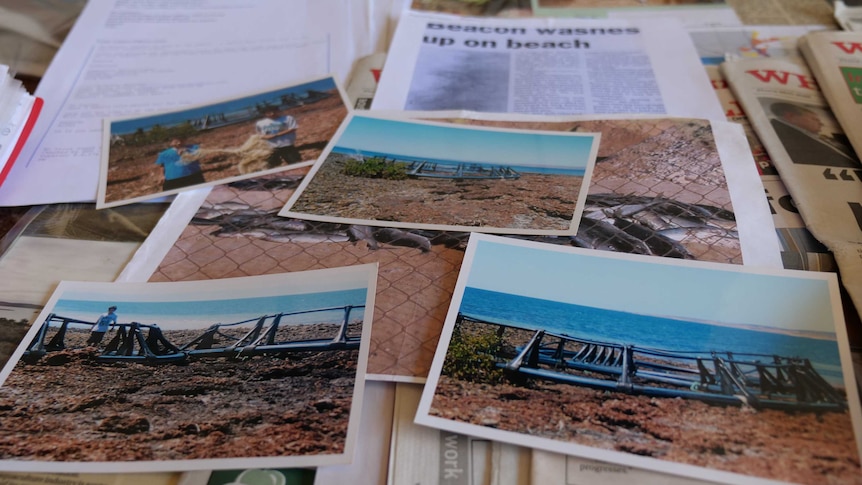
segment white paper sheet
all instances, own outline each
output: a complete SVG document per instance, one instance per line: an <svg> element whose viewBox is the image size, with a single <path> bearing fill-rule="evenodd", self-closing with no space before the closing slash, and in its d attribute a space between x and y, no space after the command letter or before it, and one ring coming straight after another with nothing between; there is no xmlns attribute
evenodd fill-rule
<svg viewBox="0 0 862 485"><path fill-rule="evenodd" d="M468 109L485 112L515 112L529 114L604 114L627 113L658 114L723 120L723 112L714 95L690 38L680 23L671 19L650 19L649 23L632 20L552 19L482 19L411 13L401 17L371 109L404 109L417 110Z"/></svg>
<svg viewBox="0 0 862 485"><path fill-rule="evenodd" d="M392 2L352 2L348 0L321 0L313 2L272 0L203 0L192 3L136 0L89 2L36 91L45 101L45 108L19 161L0 193L0 205L20 205L95 200L98 175L102 118L130 116L207 102L276 85L333 73L344 82L356 58L385 49L386 19Z"/></svg>

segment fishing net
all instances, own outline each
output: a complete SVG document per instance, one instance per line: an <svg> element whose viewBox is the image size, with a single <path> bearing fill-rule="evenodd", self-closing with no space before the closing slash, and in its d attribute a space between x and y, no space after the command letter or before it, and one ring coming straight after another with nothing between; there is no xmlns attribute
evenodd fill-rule
<svg viewBox="0 0 862 485"><path fill-rule="evenodd" d="M226 154L238 158L237 166L238 170L241 174L253 173L271 168L268 164L268 159L272 155L273 149L270 144L257 134L252 134L240 147L230 148L203 148L197 151L202 155L209 155Z"/></svg>

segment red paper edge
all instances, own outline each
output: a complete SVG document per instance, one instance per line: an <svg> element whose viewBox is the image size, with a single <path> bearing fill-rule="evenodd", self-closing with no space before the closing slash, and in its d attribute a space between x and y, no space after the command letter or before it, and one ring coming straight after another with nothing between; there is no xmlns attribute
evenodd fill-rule
<svg viewBox="0 0 862 485"><path fill-rule="evenodd" d="M4 182L16 159L22 149L34 126L43 105L43 98L35 97L34 102L21 134L16 143L5 165L0 172L0 185Z"/></svg>

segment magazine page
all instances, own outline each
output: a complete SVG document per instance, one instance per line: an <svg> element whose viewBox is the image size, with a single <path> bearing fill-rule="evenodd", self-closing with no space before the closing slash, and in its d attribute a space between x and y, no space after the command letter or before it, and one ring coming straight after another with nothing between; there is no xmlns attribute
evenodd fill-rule
<svg viewBox="0 0 862 485"><path fill-rule="evenodd" d="M200 282L134 283L61 282L50 301L0 374L0 415L4 425L0 433L0 461L5 470L69 473L127 473L223 469L303 467L350 463L357 443L377 274L376 263L341 268Z"/></svg>
<svg viewBox="0 0 862 485"><path fill-rule="evenodd" d="M860 460L862 421L837 278L833 273L771 269L585 250L475 233L470 238L454 294L415 420L417 424L457 433L692 478L730 484L821 483L862 483Z"/></svg>
<svg viewBox="0 0 862 485"><path fill-rule="evenodd" d="M468 233L322 222L276 216L300 184L305 172L298 170L180 195L118 279L122 281L180 281L245 276L374 262L381 265L368 377L373 379L421 382L427 374L464 253ZM580 230L576 236L537 236L541 241L601 250L781 268L780 252L766 199L741 127L727 122L670 118L618 119L579 117L537 117L462 112L402 113L416 119L523 130L601 133L598 159L591 180ZM529 188L540 198L554 187L536 186ZM463 184L462 191L473 190L476 183L493 183L488 180ZM484 202L481 196L463 210Z"/></svg>
<svg viewBox="0 0 862 485"><path fill-rule="evenodd" d="M800 49L822 93L854 149L858 158L862 153L862 136L859 127L862 122L862 33L824 31L811 33L800 39Z"/></svg>
<svg viewBox="0 0 862 485"><path fill-rule="evenodd" d="M648 23L629 20L561 19L502 19L466 18L410 12L402 16L393 39L372 109L407 110L434 110L463 109L484 112L503 112L551 115L636 113L720 119L721 113L688 35L682 26L671 19L651 19Z"/></svg>
<svg viewBox="0 0 862 485"><path fill-rule="evenodd" d="M810 73L802 60L784 59L741 59L722 64L722 70L736 97L741 104L795 203L808 230L833 253L844 284L856 308L862 308L862 206L862 185L857 177L858 170L862 168Z"/></svg>
<svg viewBox="0 0 862 485"><path fill-rule="evenodd" d="M413 422L422 392L422 387L414 384L398 383L396 390L396 406L392 429L388 485L408 484L421 485L527 485L544 482L530 482L530 457L532 450L518 446L486 440L417 425Z"/></svg>

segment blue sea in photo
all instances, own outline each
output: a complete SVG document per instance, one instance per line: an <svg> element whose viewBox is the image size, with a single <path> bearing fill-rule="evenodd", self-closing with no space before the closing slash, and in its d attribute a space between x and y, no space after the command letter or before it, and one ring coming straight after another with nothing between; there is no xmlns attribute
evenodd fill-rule
<svg viewBox="0 0 862 485"><path fill-rule="evenodd" d="M585 170L580 168L574 168L570 169L555 167L527 166L514 165L503 162L497 163L490 161L457 160L439 159L417 156L396 154L384 152L365 150L335 146L332 151L340 154L367 157L383 157L396 160L409 162L414 161L421 162L426 161L454 167L461 163L473 164L489 166L505 165L519 172L525 173L554 174L583 177L585 174Z"/></svg>
<svg viewBox="0 0 862 485"><path fill-rule="evenodd" d="M686 321L656 316L642 315L521 296L466 287L459 312L479 319L537 330L542 329L551 332L580 338L674 351L730 351L735 353L774 354L783 356L808 358L817 371L833 385L844 385L836 340L803 337L773 332Z"/></svg>

